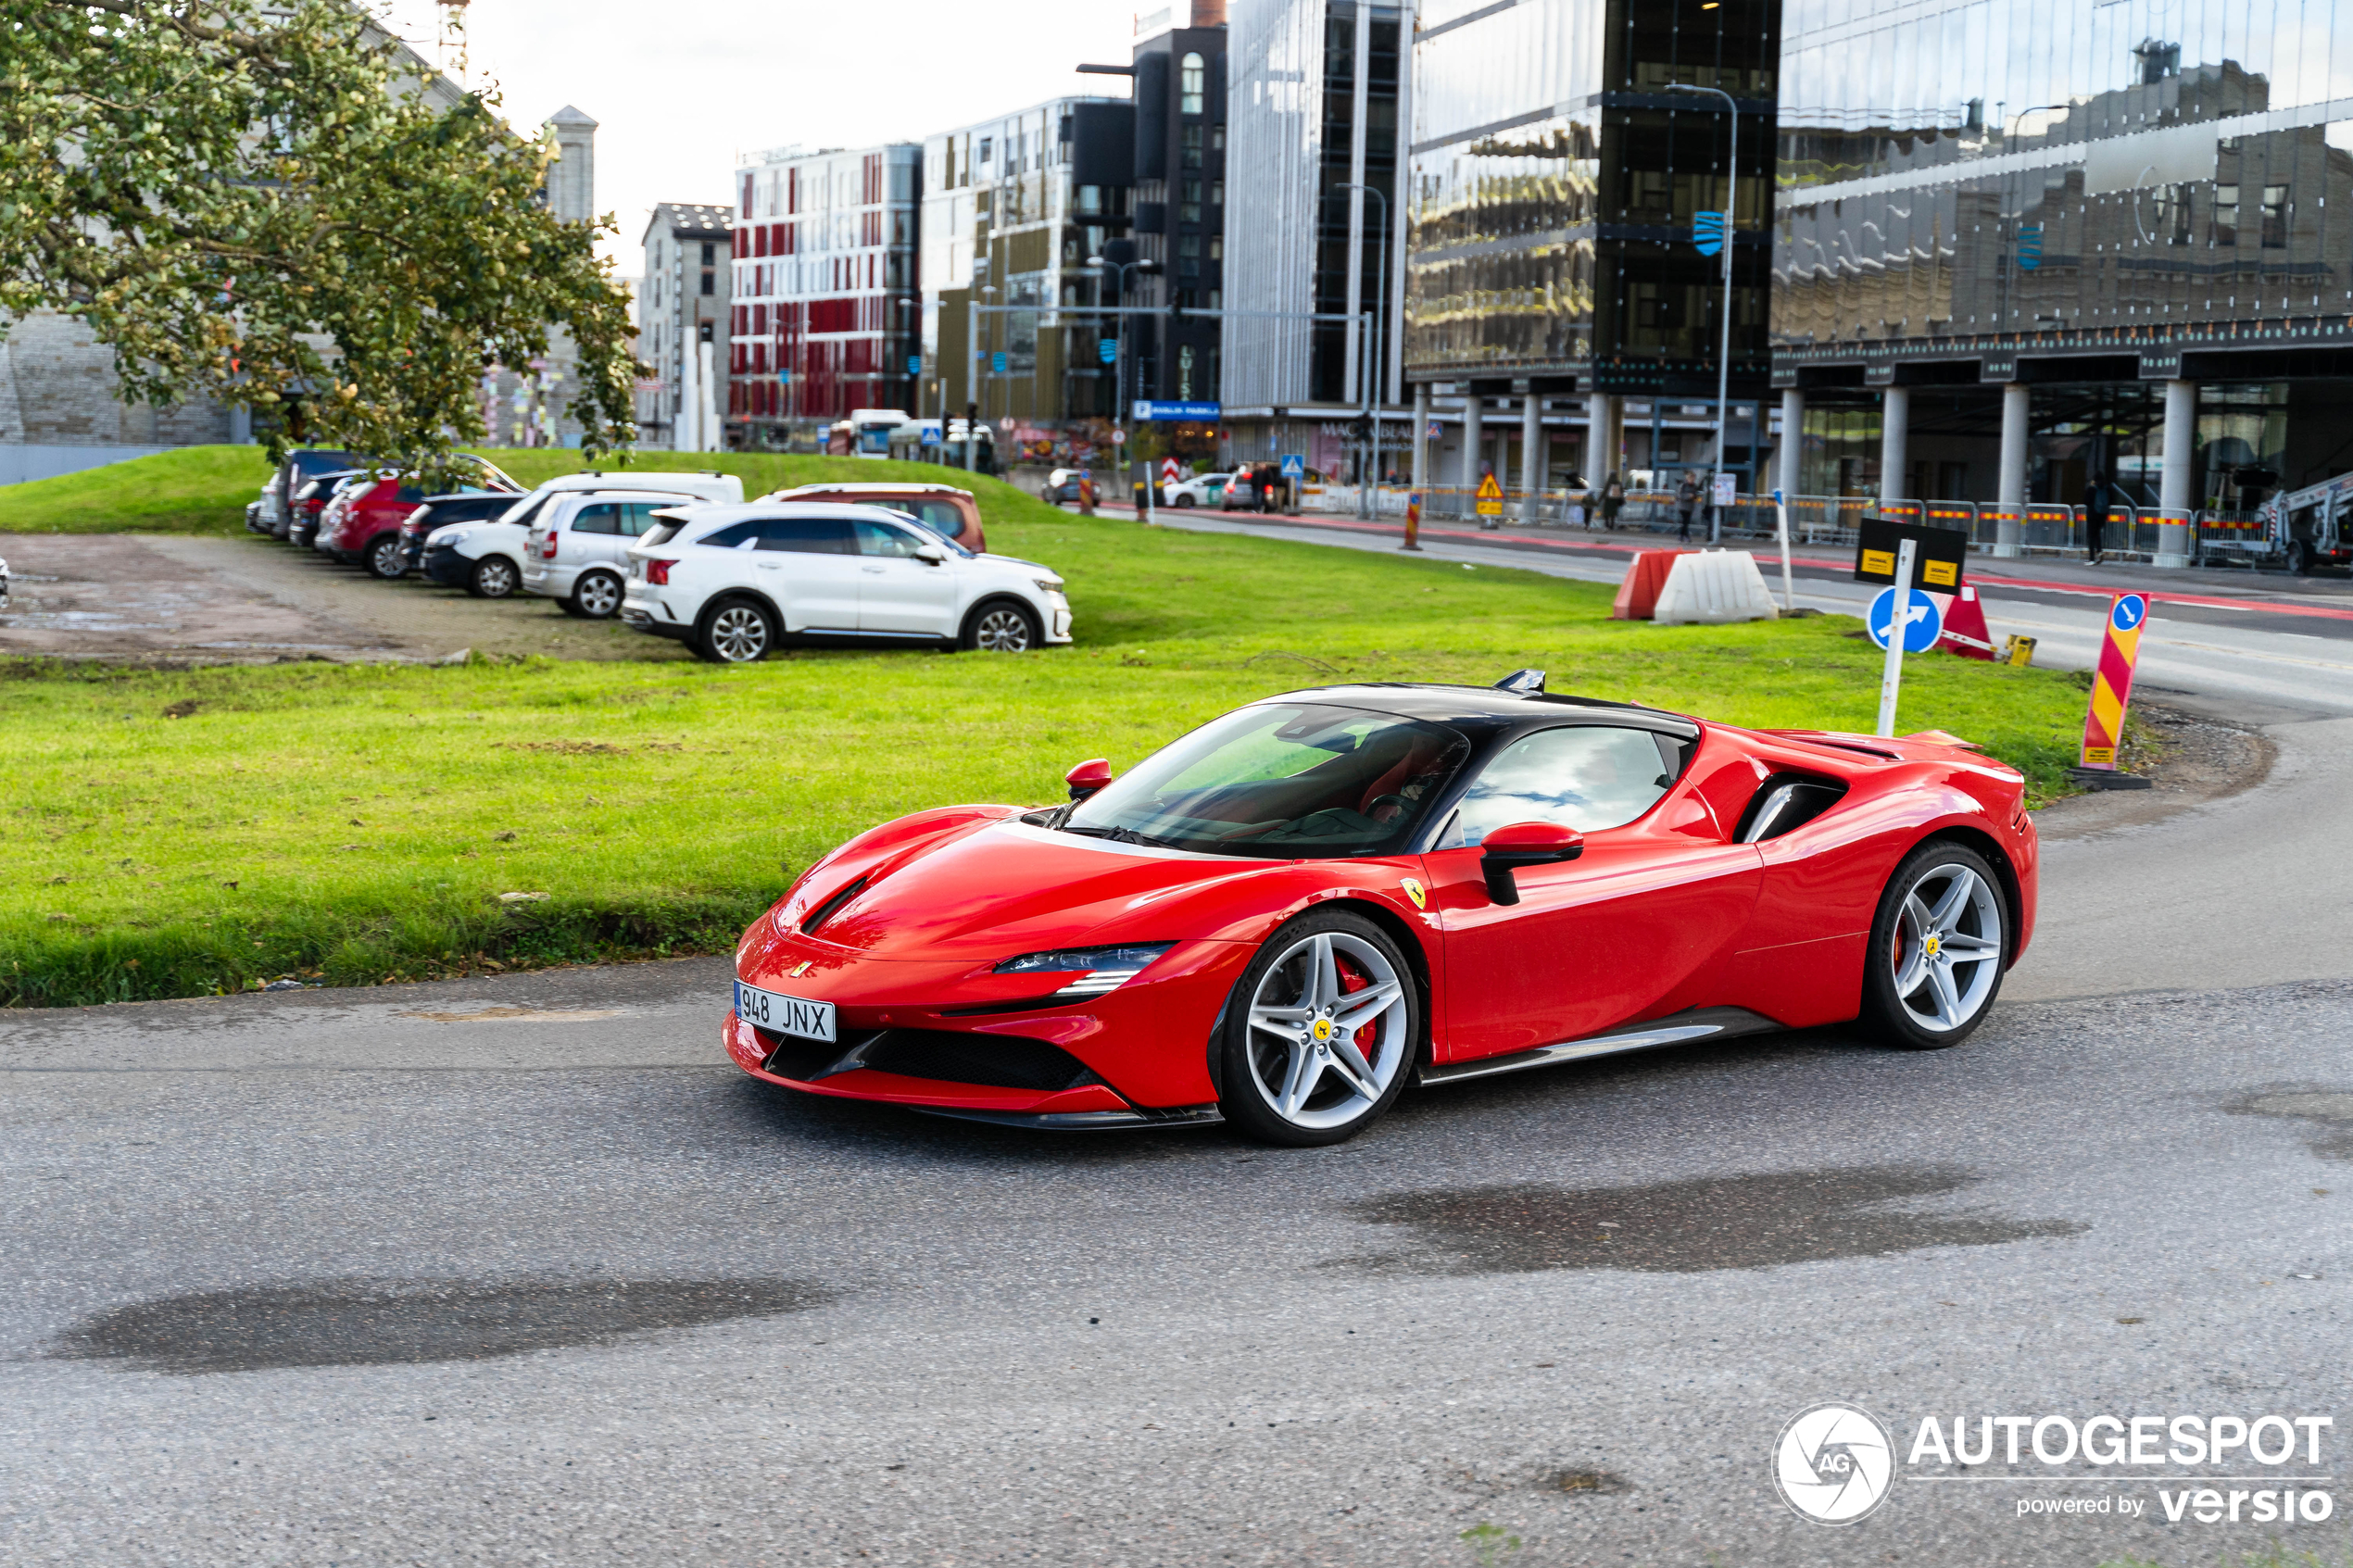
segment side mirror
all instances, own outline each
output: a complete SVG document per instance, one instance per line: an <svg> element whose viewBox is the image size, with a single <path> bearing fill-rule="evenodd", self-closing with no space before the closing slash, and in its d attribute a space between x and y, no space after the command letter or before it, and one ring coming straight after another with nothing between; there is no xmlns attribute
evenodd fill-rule
<svg viewBox="0 0 2353 1568"><path fill-rule="evenodd" d="M1585 844L1581 834L1559 824L1529 822L1502 825L1489 832L1482 841L1481 869L1490 898L1497 905L1509 906L1520 902L1514 873L1520 868L1574 860L1580 857Z"/></svg>
<svg viewBox="0 0 2353 1568"><path fill-rule="evenodd" d="M1083 800L1105 787L1112 780L1113 774L1108 759L1097 759L1081 762L1069 771L1065 777L1070 799L1075 802Z"/></svg>
<svg viewBox="0 0 2353 1568"><path fill-rule="evenodd" d="M949 558L943 546L929 542L918 546L912 553L913 558L933 565L942 565Z"/></svg>

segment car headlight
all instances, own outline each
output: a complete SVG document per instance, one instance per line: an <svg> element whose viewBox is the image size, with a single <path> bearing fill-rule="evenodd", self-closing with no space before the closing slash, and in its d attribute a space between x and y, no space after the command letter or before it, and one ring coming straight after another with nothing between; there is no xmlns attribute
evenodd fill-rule
<svg viewBox="0 0 2353 1568"><path fill-rule="evenodd" d="M1049 578L1033 579L1034 585L1042 592L1049 594L1062 594L1065 588L1063 580Z"/></svg>
<svg viewBox="0 0 2353 1568"><path fill-rule="evenodd" d="M470 536L471 530L460 527L437 530L428 535L426 542L429 546L453 546L462 543Z"/></svg>
<svg viewBox="0 0 2353 1568"><path fill-rule="evenodd" d="M1101 996L1133 978L1176 944L1165 942L1029 953L1006 960L993 966L992 972L1000 974L1076 972L1079 976L1051 995L1074 997Z"/></svg>

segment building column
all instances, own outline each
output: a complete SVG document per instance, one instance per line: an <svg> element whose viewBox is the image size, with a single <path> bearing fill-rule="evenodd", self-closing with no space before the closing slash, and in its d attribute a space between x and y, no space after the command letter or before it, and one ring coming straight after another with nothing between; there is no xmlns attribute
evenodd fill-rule
<svg viewBox="0 0 2353 1568"><path fill-rule="evenodd" d="M1463 421L1460 484L1466 493L1475 491L1479 483L1484 439L1481 399L1475 394L1466 396Z"/></svg>
<svg viewBox="0 0 2353 1568"><path fill-rule="evenodd" d="M1413 414L1414 423L1410 440L1410 484L1416 499L1426 506L1425 489L1427 470L1428 435L1430 404L1428 383L1416 383L1414 389Z"/></svg>
<svg viewBox="0 0 2353 1568"><path fill-rule="evenodd" d="M1541 421L1542 398L1531 390L1522 399L1522 453L1520 483L1523 493L1521 518L1523 524L1532 526L1538 523L1541 494L1548 469L1544 433Z"/></svg>
<svg viewBox="0 0 2353 1568"><path fill-rule="evenodd" d="M2162 568L2187 568L2191 563L2193 528L2190 522L2198 387L2195 382L2177 380L2167 383L2159 507L2171 515L2159 523L2155 566Z"/></svg>
<svg viewBox="0 0 2353 1568"><path fill-rule="evenodd" d="M1996 503L2013 516L1997 523L1997 538L1992 553L1997 557L2018 557L2023 532L2023 509L2026 503L2030 388L2020 382L2004 384Z"/></svg>
<svg viewBox="0 0 2353 1568"><path fill-rule="evenodd" d="M1881 500L1884 501L1916 499L1907 495L1908 388L1891 384L1883 392L1881 462Z"/></svg>
<svg viewBox="0 0 2353 1568"><path fill-rule="evenodd" d="M1589 471L1584 475L1592 488L1599 490L1614 473L1623 480L1620 470L1623 432L1623 400L1619 395L1594 392L1589 400L1589 451L1586 458Z"/></svg>
<svg viewBox="0 0 2353 1568"><path fill-rule="evenodd" d="M1795 387L1783 389L1781 399L1781 430L1777 453L1778 483L1785 500L1798 495L1802 472L1803 433L1805 401L1803 390Z"/></svg>

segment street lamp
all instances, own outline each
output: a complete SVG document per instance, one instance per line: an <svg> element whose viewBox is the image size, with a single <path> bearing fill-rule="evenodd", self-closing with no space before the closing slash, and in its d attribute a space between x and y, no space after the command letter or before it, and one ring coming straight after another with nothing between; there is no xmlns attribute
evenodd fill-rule
<svg viewBox="0 0 2353 1568"><path fill-rule="evenodd" d="M1667 91L1716 95L1725 102L1728 117L1728 153L1727 183L1723 220L1722 258L1723 319L1719 352L1719 383L1716 414L1715 459L1717 471L1721 472L1726 460L1727 410L1729 392L1729 359L1731 327L1737 172L1737 101L1724 89L1671 82ZM1710 543L1720 543L1721 513L1711 498Z"/></svg>
<svg viewBox="0 0 2353 1568"><path fill-rule="evenodd" d="M1123 307L1126 292L1126 274L1132 270L1151 275L1160 272L1160 262L1144 257L1123 263L1113 263L1101 255L1088 257L1084 268L1095 275L1100 307L1101 276L1107 268L1117 273L1116 298ZM1128 356L1125 342L1125 311L1115 319L1116 362L1114 366L1114 429L1125 434L1125 416L1121 406L1126 403ZM1117 444L1117 472L1126 471L1126 441ZM1148 500L1151 486L1148 477L1144 487Z"/></svg>
<svg viewBox="0 0 2353 1568"><path fill-rule="evenodd" d="M1376 515L1371 483L1378 483L1379 462L1379 405L1385 395L1385 332L1387 306L1386 268L1389 220L1386 194L1372 185L1357 182L1340 182L1337 188L1360 190L1380 199L1382 242L1378 260L1378 291L1367 348L1368 359L1365 385L1366 420L1370 440L1368 465L1372 471L1372 483L1360 486L1360 517L1370 519Z"/></svg>

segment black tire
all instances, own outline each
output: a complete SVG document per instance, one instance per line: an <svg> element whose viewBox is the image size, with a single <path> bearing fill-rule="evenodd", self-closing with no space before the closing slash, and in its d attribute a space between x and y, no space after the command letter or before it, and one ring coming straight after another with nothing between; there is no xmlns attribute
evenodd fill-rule
<svg viewBox="0 0 2353 1568"><path fill-rule="evenodd" d="M1228 998L1221 1036L1215 1041L1221 1112L1239 1133L1256 1141L1290 1147L1324 1147L1351 1138L1389 1110L1415 1072L1420 1039L1420 1001L1412 969L1392 940L1374 922L1347 911L1332 910L1301 916L1279 928L1262 946ZM1335 1024L1349 1016L1348 997L1394 985L1396 999L1351 1028ZM1267 1010L1300 1013L1297 1035L1278 1034L1265 1026ZM1370 1049L1364 1049L1360 1037L1367 1029L1379 1031ZM1308 984L1320 966L1326 966L1320 990ZM1322 999L1336 989L1337 1007Z"/></svg>
<svg viewBox="0 0 2353 1568"><path fill-rule="evenodd" d="M584 613L571 598L567 597L554 601L556 608L568 618L583 618Z"/></svg>
<svg viewBox="0 0 2353 1568"><path fill-rule="evenodd" d="M2293 575L2300 577L2311 575L2313 564L2313 553L2309 545L2301 540L2292 540L2286 545L2285 557L2287 569Z"/></svg>
<svg viewBox="0 0 2353 1568"><path fill-rule="evenodd" d="M368 541L361 553L361 565L372 576L383 581L396 581L406 575L408 568L404 556L400 535L396 531L380 533Z"/></svg>
<svg viewBox="0 0 2353 1568"><path fill-rule="evenodd" d="M1867 949L1860 1025L1880 1042L1903 1048L1933 1049L1957 1045L1980 1025L1992 1010L2010 957L2013 917L2001 879L1981 854L1950 841L1932 841L1915 849L1898 865L1881 900ZM1919 915L1931 916L1932 939L1924 939Z"/></svg>
<svg viewBox="0 0 2353 1568"><path fill-rule="evenodd" d="M959 646L965 650L1013 653L1034 651L1043 645L1043 632L1035 611L1016 599L1000 597L984 601L967 614L959 635Z"/></svg>
<svg viewBox="0 0 2353 1568"><path fill-rule="evenodd" d="M1176 509L1189 509L1194 508L1197 504L1193 496L1189 494L1179 493L1171 504Z"/></svg>
<svg viewBox="0 0 2353 1568"><path fill-rule="evenodd" d="M574 615L592 620L608 620L618 614L625 591L622 579L612 572L599 570L583 572L577 580L573 593L564 604Z"/></svg>
<svg viewBox="0 0 2353 1568"><path fill-rule="evenodd" d="M510 557L494 554L479 558L467 580L467 592L472 596L488 599L498 599L511 596L520 585L521 571Z"/></svg>
<svg viewBox="0 0 2353 1568"><path fill-rule="evenodd" d="M744 664L759 661L775 647L780 636L773 613L754 599L732 596L714 605L703 615L691 646L698 656L711 663Z"/></svg>

